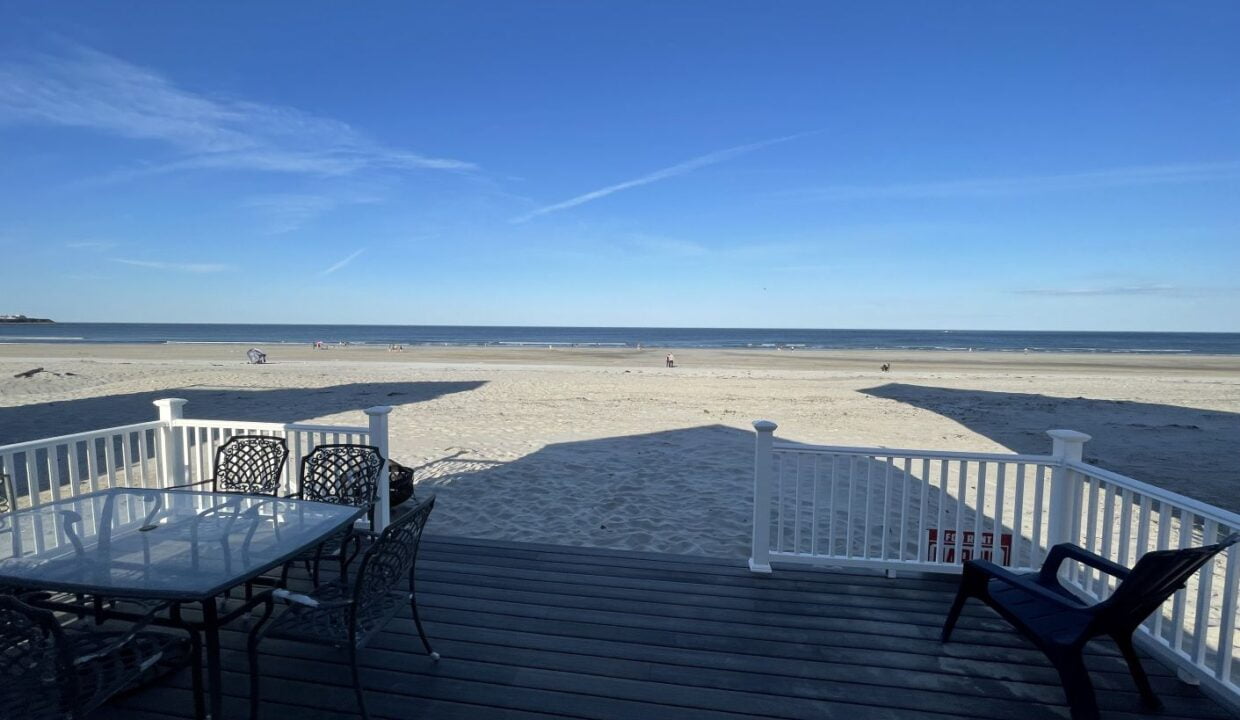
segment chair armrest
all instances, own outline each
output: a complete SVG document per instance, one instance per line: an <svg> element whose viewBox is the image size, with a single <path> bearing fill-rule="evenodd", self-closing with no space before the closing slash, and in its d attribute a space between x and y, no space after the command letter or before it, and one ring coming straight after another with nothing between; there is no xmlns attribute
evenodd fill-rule
<svg viewBox="0 0 1240 720"><path fill-rule="evenodd" d="M72 663L77 666L114 653L129 643L152 622L156 614L169 607L171 603L161 603L150 610L140 619L134 622L125 633L108 643L95 649L91 652L74 657Z"/></svg>
<svg viewBox="0 0 1240 720"><path fill-rule="evenodd" d="M1072 602L1062 595L1038 583L1034 574L1018 574L984 560L968 560L965 565L966 573L971 569L976 572L980 572L989 577L1058 605L1067 610L1080 610L1081 606Z"/></svg>
<svg viewBox="0 0 1240 720"><path fill-rule="evenodd" d="M356 536L360 538L365 538L373 540L381 537L382 532L373 530L355 528L357 527L352 527L352 535Z"/></svg>
<svg viewBox="0 0 1240 720"><path fill-rule="evenodd" d="M171 490L176 489L192 487L204 485L215 482L213 479L208 479L197 482L178 485L172 485L167 488Z"/></svg>
<svg viewBox="0 0 1240 720"><path fill-rule="evenodd" d="M284 588L279 588L272 592L273 596L282 600L291 605L298 605L316 609L346 607L352 604L352 600L323 601L306 594L292 592Z"/></svg>
<svg viewBox="0 0 1240 720"><path fill-rule="evenodd" d="M1122 580L1130 574L1130 569L1076 545L1066 543L1062 543L1052 547L1039 573L1040 579L1045 582L1054 580L1057 576L1060 567L1065 560L1072 559L1116 577Z"/></svg>

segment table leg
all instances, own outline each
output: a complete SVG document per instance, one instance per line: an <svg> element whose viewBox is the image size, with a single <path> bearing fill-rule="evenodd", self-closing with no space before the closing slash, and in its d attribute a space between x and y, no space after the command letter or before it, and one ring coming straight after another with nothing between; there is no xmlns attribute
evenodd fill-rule
<svg viewBox="0 0 1240 720"><path fill-rule="evenodd" d="M210 696L209 700L210 716L213 720L222 720L222 699L219 632L219 619L215 599L211 598L202 603L203 611L203 622L206 648L208 681Z"/></svg>
<svg viewBox="0 0 1240 720"><path fill-rule="evenodd" d="M201 638L197 628L183 618L180 603L173 603L170 608L168 626L184 629L189 634L191 646L190 654L192 690L194 698L194 720L207 720L204 691Z"/></svg>
<svg viewBox="0 0 1240 720"><path fill-rule="evenodd" d="M202 647L196 631L192 634L191 643L191 659L192 689L194 696L194 715L196 720L207 720L204 691L202 657Z"/></svg>

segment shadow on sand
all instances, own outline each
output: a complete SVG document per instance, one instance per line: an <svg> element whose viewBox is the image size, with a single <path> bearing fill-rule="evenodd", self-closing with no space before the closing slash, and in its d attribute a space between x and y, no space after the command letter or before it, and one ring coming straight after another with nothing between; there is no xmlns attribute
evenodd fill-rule
<svg viewBox="0 0 1240 720"><path fill-rule="evenodd" d="M753 433L719 424L697 427L550 444L515 460L500 460L482 451L456 448L416 467L417 493L439 493L432 532L476 537L745 558L748 554L752 500Z"/></svg>
<svg viewBox="0 0 1240 720"><path fill-rule="evenodd" d="M241 420L256 422L299 422L344 412L357 411L376 405L403 405L428 401L446 395L474 390L484 385L485 381L460 381L456 382L412 382L356 383L310 388L237 388L194 386L146 392L58 401L0 408L0 445L148 421L157 419L157 410L151 403L159 398L176 397L187 399L186 415L191 418ZM359 417L356 424L364 424L364 417Z"/></svg>
<svg viewBox="0 0 1240 720"><path fill-rule="evenodd" d="M1233 511L1240 511L1235 464L1236 441L1240 436L1240 414L1180 406L1083 398L1066 398L1035 394L984 391L902 384L888 384L859 391L869 395L923 408L944 416L1019 453L1049 454L1050 442L1044 430L1061 427L1089 433L1093 438L1085 447L1085 460L1096 465Z"/></svg>
<svg viewBox="0 0 1240 720"><path fill-rule="evenodd" d="M696 427L551 444L513 461L502 461L468 449L455 448L414 468L418 494L439 494L432 531L441 534L739 558L748 557L752 526L754 433L722 424ZM973 508L919 477L920 465L905 469L880 460L862 459L834 467L779 467L772 505L772 547L788 551L823 552L881 555L884 548L894 557L899 546L914 558L932 522L955 528L958 513L967 528L972 528ZM901 525L901 515L927 520L925 526Z"/></svg>

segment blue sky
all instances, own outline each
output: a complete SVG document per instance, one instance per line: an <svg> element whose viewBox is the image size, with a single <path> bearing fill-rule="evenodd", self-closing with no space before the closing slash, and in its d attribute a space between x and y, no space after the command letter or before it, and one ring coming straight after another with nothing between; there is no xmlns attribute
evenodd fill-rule
<svg viewBox="0 0 1240 720"><path fill-rule="evenodd" d="M1015 329L1240 330L1240 5L1233 3L755 2L133 3L0 2L0 311L88 321L130 321Z"/></svg>

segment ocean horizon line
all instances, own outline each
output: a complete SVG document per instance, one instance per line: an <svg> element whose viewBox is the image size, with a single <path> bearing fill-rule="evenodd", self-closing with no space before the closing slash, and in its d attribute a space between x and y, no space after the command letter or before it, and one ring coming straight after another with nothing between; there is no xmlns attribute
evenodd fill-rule
<svg viewBox="0 0 1240 720"><path fill-rule="evenodd" d="M365 346L558 347L599 348L687 348L814 350L861 350L969 352L1176 354L1240 355L1240 333L1107 331L922 330L757 328L693 328L602 326L363 325L343 324L193 323L56 323L33 328L27 325L0 326L0 344L212 344Z"/></svg>

